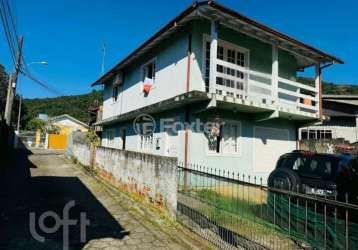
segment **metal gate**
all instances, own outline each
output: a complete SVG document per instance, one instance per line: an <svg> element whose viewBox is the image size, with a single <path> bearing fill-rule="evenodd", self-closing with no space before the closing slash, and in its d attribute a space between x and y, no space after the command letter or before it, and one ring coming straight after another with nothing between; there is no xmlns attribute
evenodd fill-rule
<svg viewBox="0 0 358 250"><path fill-rule="evenodd" d="M48 137L48 148L53 149L66 149L67 145L67 135L65 134L49 134Z"/></svg>

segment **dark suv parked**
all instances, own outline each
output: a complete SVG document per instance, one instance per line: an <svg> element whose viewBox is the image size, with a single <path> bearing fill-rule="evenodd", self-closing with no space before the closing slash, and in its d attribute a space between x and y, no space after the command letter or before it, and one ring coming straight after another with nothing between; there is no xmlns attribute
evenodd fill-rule
<svg viewBox="0 0 358 250"><path fill-rule="evenodd" d="M341 201L346 201L346 193L350 203L358 203L358 162L357 158L347 154L320 154L303 151L293 151L292 153L288 153L281 156L278 161L275 169L270 175L268 179L268 185L271 187L300 192L306 194L319 196L334 199L336 198Z"/></svg>

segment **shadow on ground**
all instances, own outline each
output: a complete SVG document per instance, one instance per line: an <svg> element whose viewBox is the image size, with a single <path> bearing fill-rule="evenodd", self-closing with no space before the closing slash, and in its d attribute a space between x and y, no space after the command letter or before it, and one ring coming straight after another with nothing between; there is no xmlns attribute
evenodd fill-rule
<svg viewBox="0 0 358 250"><path fill-rule="evenodd" d="M63 249L63 227L61 226L56 233L48 234L39 229L38 222L39 216L47 211L54 211L62 220L63 216L63 210L66 204L71 201L75 201L75 206L70 209L69 218L79 221L75 225L69 226L69 249L80 249L89 241L93 239L104 238L108 237L121 239L128 234L125 230L77 177L40 176L36 177L31 177L30 169L38 167L28 159L32 152L26 149L22 149L13 152L9 152L8 156L10 160L6 166L0 166L0 249ZM30 231L30 213L34 213L36 220L36 232L47 239L42 243L34 239ZM90 225L86 227L86 241L81 243L80 232L80 224L79 222L81 213L86 213L86 218L90 221ZM48 217L44 221L45 226L52 228L55 226L55 219Z"/></svg>

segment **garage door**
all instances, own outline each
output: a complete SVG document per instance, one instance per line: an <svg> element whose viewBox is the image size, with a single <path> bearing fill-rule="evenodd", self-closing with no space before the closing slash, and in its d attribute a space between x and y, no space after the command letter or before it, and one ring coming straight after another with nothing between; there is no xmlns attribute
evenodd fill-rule
<svg viewBox="0 0 358 250"><path fill-rule="evenodd" d="M289 131L285 129L279 129L263 127L254 127L254 152L253 156L254 170L256 172L270 172L273 170L280 155L292 151L292 142L289 141Z"/></svg>
<svg viewBox="0 0 358 250"><path fill-rule="evenodd" d="M66 149L67 145L67 135L63 134L49 134L48 139L48 147L51 149Z"/></svg>

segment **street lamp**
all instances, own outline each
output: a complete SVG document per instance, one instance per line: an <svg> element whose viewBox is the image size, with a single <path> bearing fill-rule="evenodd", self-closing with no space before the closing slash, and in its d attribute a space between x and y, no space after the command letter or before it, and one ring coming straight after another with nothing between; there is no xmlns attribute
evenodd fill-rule
<svg viewBox="0 0 358 250"><path fill-rule="evenodd" d="M46 61L40 61L38 62L31 62L26 65L28 66L33 64L37 64L48 65L48 62Z"/></svg>

